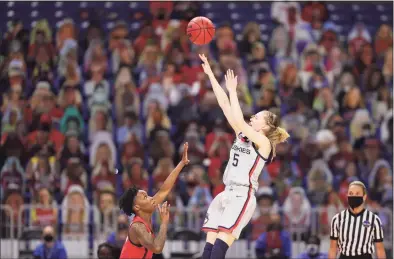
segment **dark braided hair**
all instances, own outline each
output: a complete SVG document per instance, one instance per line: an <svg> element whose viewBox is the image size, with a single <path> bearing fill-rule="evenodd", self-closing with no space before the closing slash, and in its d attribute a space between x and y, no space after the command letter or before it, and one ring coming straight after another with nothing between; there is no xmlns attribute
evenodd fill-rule
<svg viewBox="0 0 394 259"><path fill-rule="evenodd" d="M135 185L124 192L122 196L120 197L119 202L119 207L126 215L130 216L136 213L133 211L134 201L136 196L139 190Z"/></svg>

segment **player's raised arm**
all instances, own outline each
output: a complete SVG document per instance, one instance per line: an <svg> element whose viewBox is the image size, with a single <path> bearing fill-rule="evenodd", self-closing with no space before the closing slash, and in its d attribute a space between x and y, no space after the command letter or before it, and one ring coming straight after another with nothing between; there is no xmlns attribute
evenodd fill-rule
<svg viewBox="0 0 394 259"><path fill-rule="evenodd" d="M254 143L258 145L260 148L264 146L268 146L268 154L270 149L270 144L268 138L262 134L256 131L250 126L245 122L243 114L240 106L236 89L238 84L237 80L237 76L235 76L233 70L228 70L225 76L227 90L229 91L231 107L231 111L236 127Z"/></svg>
<svg viewBox="0 0 394 259"><path fill-rule="evenodd" d="M187 151L188 153L188 142L184 143L184 149L182 157L182 159L175 168L170 174L162 185L159 190L153 197L154 201L155 200L156 204L161 204L167 196L173 187L175 182L184 166L188 164L189 163L188 156Z"/></svg>
<svg viewBox="0 0 394 259"><path fill-rule="evenodd" d="M240 130L236 125L232 116L231 112L230 101L226 93L218 82L211 68L205 55L203 54L199 54L200 58L203 62L202 66L204 71L208 76L212 86L215 95L217 99L218 103L222 110L226 118L233 129L236 132L237 136L240 131Z"/></svg>

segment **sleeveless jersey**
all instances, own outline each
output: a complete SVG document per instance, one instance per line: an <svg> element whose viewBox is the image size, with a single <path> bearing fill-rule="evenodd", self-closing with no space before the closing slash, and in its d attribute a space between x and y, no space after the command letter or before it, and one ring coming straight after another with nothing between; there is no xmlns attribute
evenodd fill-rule
<svg viewBox="0 0 394 259"><path fill-rule="evenodd" d="M260 155L254 143L241 133L239 133L231 149L229 158L228 163L224 172L223 181L226 186L235 185L246 186L253 189L256 191L259 185L258 182L259 175L267 161L269 163L272 159L272 149L267 159Z"/></svg>
<svg viewBox="0 0 394 259"><path fill-rule="evenodd" d="M128 235L124 244L121 252L120 259L151 259L153 255L153 252L149 251L148 249L139 244L133 244ZM154 234L149 225L141 218L137 216L135 216L130 224L130 226L133 224L138 222L144 224L144 225L149 233L153 236L154 236Z"/></svg>

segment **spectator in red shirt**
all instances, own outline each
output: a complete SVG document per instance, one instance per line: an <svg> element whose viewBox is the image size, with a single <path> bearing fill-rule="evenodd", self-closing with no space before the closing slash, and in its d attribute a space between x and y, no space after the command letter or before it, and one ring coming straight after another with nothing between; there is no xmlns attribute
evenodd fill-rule
<svg viewBox="0 0 394 259"><path fill-rule="evenodd" d="M178 65L182 65L185 60L188 56L190 52L187 35L181 30L183 28L178 24L174 25L170 24L167 28L163 37L162 38L162 46L164 43L164 54L167 60L170 60L174 62ZM183 57L179 56L183 53ZM177 49L178 53L175 52Z"/></svg>
<svg viewBox="0 0 394 259"><path fill-rule="evenodd" d="M158 188L161 185L172 171L175 168L171 158L163 158L158 161L157 166L153 172L153 176L154 182Z"/></svg>
<svg viewBox="0 0 394 259"><path fill-rule="evenodd" d="M385 52L391 47L393 46L393 34L392 29L389 25L385 24L382 24L376 34L374 43L374 47L376 54L380 57L384 57Z"/></svg>
<svg viewBox="0 0 394 259"><path fill-rule="evenodd" d="M175 4L171 1L164 1L166 2L158 1L151 1L150 4L150 11L153 16L153 26L156 32L159 37L162 36L163 31L165 30L168 24L170 16L172 12L174 5Z"/></svg>
<svg viewBox="0 0 394 259"><path fill-rule="evenodd" d="M113 188L114 190L116 183L116 179L114 169L110 167L109 163L105 161L95 167L92 174L92 182L93 188L98 196L99 192L108 188Z"/></svg>
<svg viewBox="0 0 394 259"><path fill-rule="evenodd" d="M222 139L227 141L230 145L233 142L234 138L234 136L233 135L226 132L225 129L225 123L223 120L219 119L218 118L215 122L215 124L212 131L206 135L205 144L205 151L207 154L210 150L212 145L218 137L222 137Z"/></svg>
<svg viewBox="0 0 394 259"><path fill-rule="evenodd" d="M144 157L144 150L142 145L135 135L133 134L129 134L129 135L126 139L125 143L121 145L122 154L121 155L121 162L123 166L124 166L129 163L130 160L134 158L138 158L143 159Z"/></svg>
<svg viewBox="0 0 394 259"><path fill-rule="evenodd" d="M328 18L328 12L326 7L324 3L322 2L312 1L308 1L304 6L302 10L302 19L307 22L311 23L313 19L314 16L320 20L322 22L326 21Z"/></svg>
<svg viewBox="0 0 394 259"><path fill-rule="evenodd" d="M138 37L135 39L134 44L134 50L136 51L136 55L139 56L143 51L145 47L146 46L150 43L155 42L159 42L159 37L156 35L155 30L151 22L147 22L149 23L144 24L141 29Z"/></svg>
<svg viewBox="0 0 394 259"><path fill-rule="evenodd" d="M46 188L41 188L38 192L37 194L35 206L31 211L30 214L33 225L38 226L56 225L57 224L58 212L54 205L56 205L56 203L52 201L52 196L48 189Z"/></svg>
<svg viewBox="0 0 394 259"><path fill-rule="evenodd" d="M348 38L348 42L349 50L348 48L349 53L352 57L356 57L357 53L359 53L364 45L366 44L370 44L372 41L371 35L370 34L366 27L363 23L360 22L356 24L355 25L350 32Z"/></svg>
<svg viewBox="0 0 394 259"><path fill-rule="evenodd" d="M252 221L253 228L252 233L252 239L255 240L263 233L267 231L267 227L273 222L271 217L275 212L273 207L274 203L274 199L272 195L265 193L258 195L257 200L258 208L257 206L258 215Z"/></svg>
<svg viewBox="0 0 394 259"><path fill-rule="evenodd" d="M213 198L220 193L225 190L225 186L223 182L223 176L227 165L227 161L222 163L220 159L218 158L212 158L214 159L210 159L210 164L208 170L208 177L210 181L209 181L211 185L211 190L212 196Z"/></svg>
<svg viewBox="0 0 394 259"><path fill-rule="evenodd" d="M74 157L69 159L68 159L66 168L62 171L60 183L61 185L61 189L64 194L66 194L71 186L76 185L80 186L83 188L87 188L87 182L88 178L87 173L84 169L79 158Z"/></svg>
<svg viewBox="0 0 394 259"><path fill-rule="evenodd" d="M28 124L34 130L38 125L39 119L43 114L47 114L52 121L56 121L60 120L63 115L63 110L56 105L56 101L54 93L52 91L51 86L48 82L44 81L38 82L35 90L30 100L30 107L27 108L25 112L25 118Z"/></svg>
<svg viewBox="0 0 394 259"><path fill-rule="evenodd" d="M0 160L5 159L8 157L12 157L13 156L17 158L21 161L22 164L24 164L28 161L25 160L28 159L26 149L24 145L23 138L19 136L15 133L10 133L6 134L2 135L1 143L1 147L0 149L3 155L2 159L0 157Z"/></svg>
<svg viewBox="0 0 394 259"><path fill-rule="evenodd" d="M38 130L34 131L27 136L27 144L28 148L30 148L34 145L44 146L45 145L51 143L53 144L56 151L58 151L62 148L64 141L64 137L62 133L51 126L51 120L49 115L45 114L43 114L40 118L40 124Z"/></svg>
<svg viewBox="0 0 394 259"><path fill-rule="evenodd" d="M71 132L66 138L65 144L62 149L58 154L58 157L60 164L61 169L64 169L67 165L69 159L74 158L79 158L81 162L86 161L85 156L85 149L83 145L78 138L79 137L75 134L71 134Z"/></svg>

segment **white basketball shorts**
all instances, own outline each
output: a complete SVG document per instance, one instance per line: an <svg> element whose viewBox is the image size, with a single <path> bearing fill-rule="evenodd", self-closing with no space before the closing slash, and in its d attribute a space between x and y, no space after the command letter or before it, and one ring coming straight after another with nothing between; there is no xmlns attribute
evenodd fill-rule
<svg viewBox="0 0 394 259"><path fill-rule="evenodd" d="M256 209L256 200L253 189L246 186L228 186L223 192L217 195L209 206L202 229L203 231L208 232L212 231L217 232L226 232L231 234L234 238L238 239L242 230L250 221Z"/></svg>

